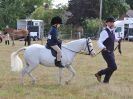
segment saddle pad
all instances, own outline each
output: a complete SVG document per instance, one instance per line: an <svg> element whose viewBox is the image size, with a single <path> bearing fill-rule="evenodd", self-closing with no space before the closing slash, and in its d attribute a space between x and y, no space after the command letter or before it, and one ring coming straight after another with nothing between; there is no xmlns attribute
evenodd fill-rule
<svg viewBox="0 0 133 99"><path fill-rule="evenodd" d="M55 57L57 56L57 52L52 48L50 46L46 45L46 48L50 50L51 50L52 55Z"/></svg>

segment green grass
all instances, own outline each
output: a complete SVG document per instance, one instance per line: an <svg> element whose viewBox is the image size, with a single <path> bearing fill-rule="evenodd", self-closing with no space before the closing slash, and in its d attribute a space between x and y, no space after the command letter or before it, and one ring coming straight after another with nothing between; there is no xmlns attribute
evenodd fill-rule
<svg viewBox="0 0 133 99"><path fill-rule="evenodd" d="M100 54L98 56L91 58L93 57L82 55L77 55L74 60L73 65L76 71L76 75L75 77L69 85L58 85L58 68L49 68L39 65L32 73L37 79L37 83L34 85L32 85L29 77L27 75L25 78L25 84L22 88L19 83L19 78L20 74L15 72L10 71L10 54L14 51L23 46L24 42L16 41L16 46L12 47L11 45L9 46L4 45L4 43L0 43L0 99L133 99L133 51L132 53L133 47L133 42L122 42L122 55L120 55L116 49L115 53L116 57L116 62L118 65L118 69L113 75L110 81L110 84L104 84L98 83L94 75L97 71L106 67L106 64ZM100 51L99 50L97 46L97 42L93 41L96 52ZM65 74L65 78L68 74L67 70L64 70ZM23 58L23 51L20 56ZM39 42L33 42L36 43L41 43ZM66 42L68 41L63 41Z"/></svg>

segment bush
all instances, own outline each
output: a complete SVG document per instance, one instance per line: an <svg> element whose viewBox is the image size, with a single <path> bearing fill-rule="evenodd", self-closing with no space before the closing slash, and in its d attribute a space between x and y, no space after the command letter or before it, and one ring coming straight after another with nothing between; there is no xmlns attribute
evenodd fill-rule
<svg viewBox="0 0 133 99"><path fill-rule="evenodd" d="M74 31L72 27L72 25L62 25L59 30L59 31L61 34L61 38L64 39L70 39L71 37L71 31Z"/></svg>
<svg viewBox="0 0 133 99"><path fill-rule="evenodd" d="M101 21L100 23L99 19L88 19L83 22L84 31L86 35L92 37L97 35Z"/></svg>

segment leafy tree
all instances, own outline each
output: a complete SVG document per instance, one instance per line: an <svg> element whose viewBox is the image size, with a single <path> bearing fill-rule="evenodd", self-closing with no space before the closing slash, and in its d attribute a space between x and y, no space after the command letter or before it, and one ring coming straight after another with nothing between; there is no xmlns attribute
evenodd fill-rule
<svg viewBox="0 0 133 99"><path fill-rule="evenodd" d="M71 0L69 1L68 10L71 11L73 13L73 17L68 21L69 25L71 23L75 25L76 24L80 24L85 20L91 18L98 18L99 16L100 3L99 1L101 0ZM105 19L107 16L111 16L110 15L115 17L118 18L122 16L129 8L130 7L126 4L125 0L103 0L103 11L102 9L103 13L102 12L103 17L101 18ZM133 0L129 0L131 5L132 4L133 4L132 1L133 3Z"/></svg>
<svg viewBox="0 0 133 99"><path fill-rule="evenodd" d="M90 36L90 37L98 35L97 34L97 32L99 28L100 23L102 23L98 20L100 19L94 19L90 18L92 19L88 19L83 22L84 31L86 34L86 36Z"/></svg>
<svg viewBox="0 0 133 99"><path fill-rule="evenodd" d="M0 20L1 20L0 24L1 28L7 25L11 25L12 26L13 25L20 14L19 12L22 12L22 7L23 9L22 2L21 0L0 0L1 4L0 2L0 13L1 11Z"/></svg>
<svg viewBox="0 0 133 99"><path fill-rule="evenodd" d="M26 16L30 16L32 12L34 12L36 8L41 7L39 6L43 6L44 10L47 4L48 7L51 7L52 5L52 0L23 0L24 2L24 4L23 4Z"/></svg>
<svg viewBox="0 0 133 99"><path fill-rule="evenodd" d="M90 18L94 17L92 18L97 18L99 15L99 0L70 0L69 2L68 9L71 13L72 11L73 17L67 22L70 23L71 23L75 25L79 25L86 19Z"/></svg>
<svg viewBox="0 0 133 99"><path fill-rule="evenodd" d="M50 6L48 7L52 7L53 4L52 3L53 0L44 0L42 1Z"/></svg>
<svg viewBox="0 0 133 99"><path fill-rule="evenodd" d="M31 18L36 19L40 19L44 21L45 29L45 31L49 31L48 30L50 26L50 22L53 16L58 16L56 15L61 16L62 16L62 15L64 11L63 9L49 9L45 10L43 6L42 6L38 8L31 14Z"/></svg>
<svg viewBox="0 0 133 99"><path fill-rule="evenodd" d="M1 11L0 20L1 20L0 24L0 28L2 28L6 26L7 25L8 25L15 28L16 27L16 23L17 19L24 19L30 16L30 15L34 10L35 12L35 4L38 8L40 5L43 5L43 2L50 3L53 1L51 0L0 0L0 13Z"/></svg>
<svg viewBox="0 0 133 99"><path fill-rule="evenodd" d="M133 10L133 0L126 0L127 4L129 4L131 9Z"/></svg>
<svg viewBox="0 0 133 99"><path fill-rule="evenodd" d="M129 8L130 7L126 4L125 0L103 0L103 19L104 19L108 16L113 16L117 18L121 17Z"/></svg>
<svg viewBox="0 0 133 99"><path fill-rule="evenodd" d="M30 15L36 8L37 7L41 5L43 5L43 0L21 0L23 1L23 5L24 9L23 9L25 13L25 17L27 16L31 16Z"/></svg>

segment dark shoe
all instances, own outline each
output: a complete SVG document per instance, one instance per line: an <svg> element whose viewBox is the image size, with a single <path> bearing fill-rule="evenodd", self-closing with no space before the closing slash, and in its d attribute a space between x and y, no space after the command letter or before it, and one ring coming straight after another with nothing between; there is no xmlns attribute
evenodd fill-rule
<svg viewBox="0 0 133 99"><path fill-rule="evenodd" d="M99 73L96 73L95 75L95 76L100 83L101 81L101 76L97 74Z"/></svg>
<svg viewBox="0 0 133 99"><path fill-rule="evenodd" d="M60 68L64 68L64 67L61 62L62 61L59 61L55 60L55 65Z"/></svg>

